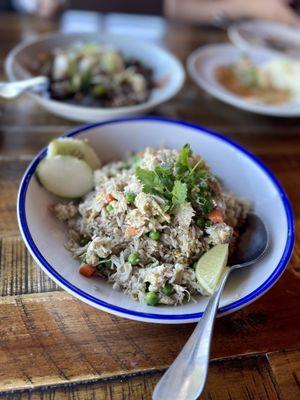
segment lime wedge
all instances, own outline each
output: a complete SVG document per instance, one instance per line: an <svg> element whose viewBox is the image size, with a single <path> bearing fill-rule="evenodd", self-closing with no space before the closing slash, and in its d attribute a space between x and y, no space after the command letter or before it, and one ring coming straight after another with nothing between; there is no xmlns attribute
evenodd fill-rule
<svg viewBox="0 0 300 400"><path fill-rule="evenodd" d="M100 161L97 155L91 146L82 140L71 138L59 138L51 141L48 146L47 157L49 158L54 157L59 155L62 156L71 156L84 161L92 168L92 170L96 169L100 167Z"/></svg>
<svg viewBox="0 0 300 400"><path fill-rule="evenodd" d="M195 269L196 277L197 281L201 288L202 293L206 295L212 295L217 287L221 277L225 271L227 263L228 255L228 244L220 244L215 246L205 253L198 261Z"/></svg>

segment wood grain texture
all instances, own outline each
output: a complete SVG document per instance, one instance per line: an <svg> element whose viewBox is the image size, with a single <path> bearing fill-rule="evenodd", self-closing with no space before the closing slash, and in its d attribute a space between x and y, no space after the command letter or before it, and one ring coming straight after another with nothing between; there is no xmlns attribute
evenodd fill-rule
<svg viewBox="0 0 300 400"><path fill-rule="evenodd" d="M295 350L284 351L272 353L268 355L270 365L279 389L280 396L282 400L298 400L300 397L300 349L293 349Z"/></svg>
<svg viewBox="0 0 300 400"><path fill-rule="evenodd" d="M16 202L19 184L19 182L29 162L20 160L18 162L12 161L1 161L0 164L0 229L0 237L19 235L16 214Z"/></svg>
<svg viewBox="0 0 300 400"><path fill-rule="evenodd" d="M0 390L22 389L42 385L59 384L111 377L165 368L171 363L192 331L194 325L161 325L141 323L120 318L97 310L81 302L65 292L54 292L50 293L5 297L0 298L0 335L1 339L0 354L0 365L5 365L4 369L0 370ZM263 352L280 348L287 345L292 348L300 345L298 336L299 318L296 311L285 319L268 317L270 310L266 311L267 302L262 299L244 310L218 320L216 324L212 354L212 358L217 358ZM288 319L292 319L294 323L285 327L287 334L281 334ZM274 302L270 296L270 302Z"/></svg>
<svg viewBox="0 0 300 400"><path fill-rule="evenodd" d="M269 369L267 360L265 356L260 356L256 357L249 357L242 359L228 359L212 362L205 391L201 397L202 400L276 400L279 398L272 378ZM0 400L74 400L150 400L152 392L157 382L161 376L161 372L153 372L136 376L106 381L101 380L79 384L63 385L49 389L44 387L31 391L16 391L12 394L8 393L4 393L0 394Z"/></svg>
<svg viewBox="0 0 300 400"><path fill-rule="evenodd" d="M15 237L3 238L1 242L0 275L0 296L7 296L21 294L44 292L48 291L61 290L36 264L33 260L24 244L23 240L19 237Z"/></svg>

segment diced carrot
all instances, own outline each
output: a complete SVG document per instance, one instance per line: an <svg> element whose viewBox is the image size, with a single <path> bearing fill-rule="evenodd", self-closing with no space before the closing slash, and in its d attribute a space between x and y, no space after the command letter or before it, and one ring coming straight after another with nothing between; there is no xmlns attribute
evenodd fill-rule
<svg viewBox="0 0 300 400"><path fill-rule="evenodd" d="M96 267L93 266L89 264L83 264L80 266L79 273L82 275L86 277L90 277L94 275L96 271Z"/></svg>
<svg viewBox="0 0 300 400"><path fill-rule="evenodd" d="M106 202L108 202L108 203L116 199L111 195L113 194L108 193L110 194L106 194L105 197Z"/></svg>
<svg viewBox="0 0 300 400"><path fill-rule="evenodd" d="M131 236L133 236L137 234L138 230L137 228L133 227L129 227L128 229L127 227L126 233Z"/></svg>
<svg viewBox="0 0 300 400"><path fill-rule="evenodd" d="M218 209L214 209L216 210L211 211L208 216L209 220L210 220L214 223L219 223L224 221L224 217L222 211Z"/></svg>

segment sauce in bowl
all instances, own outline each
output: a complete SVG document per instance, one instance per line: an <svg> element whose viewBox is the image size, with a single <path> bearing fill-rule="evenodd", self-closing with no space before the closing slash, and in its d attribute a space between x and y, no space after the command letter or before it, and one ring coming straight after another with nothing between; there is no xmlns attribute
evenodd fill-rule
<svg viewBox="0 0 300 400"><path fill-rule="evenodd" d="M280 89L272 87L271 85L267 87L263 87L256 85L248 85L241 80L237 75L231 65L225 65L217 68L215 74L217 80L224 88L232 93L244 98L250 101L256 101L267 104L277 105L289 102L292 98L292 95L290 91L285 89Z"/></svg>

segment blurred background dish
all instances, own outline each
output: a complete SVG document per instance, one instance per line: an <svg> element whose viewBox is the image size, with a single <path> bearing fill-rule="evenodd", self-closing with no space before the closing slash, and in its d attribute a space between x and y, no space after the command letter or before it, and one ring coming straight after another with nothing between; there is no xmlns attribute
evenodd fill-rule
<svg viewBox="0 0 300 400"><path fill-rule="evenodd" d="M287 57L300 62L300 28L296 26L291 26L273 21L255 20L253 21L244 21L233 24L228 28L228 35L233 44L237 46L243 52L252 52L256 49L263 50L271 56L283 57Z"/></svg>
<svg viewBox="0 0 300 400"><path fill-rule="evenodd" d="M179 61L167 51L152 43L118 35L86 33L71 34L55 33L25 41L14 48L7 57L5 66L7 75L11 81L19 80L46 73L47 57L51 56L58 48L65 49L75 46L79 43L85 43L85 46L92 44L99 44L108 46L116 49L115 55L120 53L125 60L132 60L140 65L139 72L143 69L148 75L148 81L141 77L145 81L148 88L148 93L141 97L141 101L128 101L128 105L123 101L107 104L88 101L82 101L77 104L69 95L68 102L59 100L57 93L53 94L53 79L52 83L52 91L41 94L29 93L38 103L51 112L67 118L79 121L96 121L148 112L158 105L172 98L182 87L185 77L184 69ZM80 95L80 83L77 94ZM73 90L76 94L76 89L73 84ZM66 65L67 69L71 65ZM67 63L63 60L57 60ZM68 79L73 77L67 76Z"/></svg>
<svg viewBox="0 0 300 400"><path fill-rule="evenodd" d="M239 108L256 113L281 117L294 117L300 115L300 88L297 83L300 79L300 64L295 61L273 56L263 49L248 49L247 53L242 53L236 46L229 44L213 44L197 49L188 57L187 66L190 75L199 86L218 99Z"/></svg>

